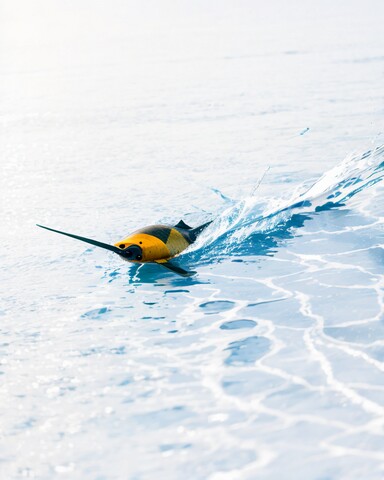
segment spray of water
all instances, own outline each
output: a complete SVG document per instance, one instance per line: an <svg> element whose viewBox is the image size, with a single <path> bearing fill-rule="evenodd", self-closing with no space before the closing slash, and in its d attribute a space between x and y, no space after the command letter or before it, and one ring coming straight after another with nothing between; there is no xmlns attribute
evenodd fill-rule
<svg viewBox="0 0 384 480"><path fill-rule="evenodd" d="M190 260L202 262L206 259L218 258L230 255L267 254L276 247L279 239L292 237L295 229L301 227L307 219L317 212L339 207L359 192L380 181L384 176L384 144L361 154L351 154L338 165L327 172L310 187L303 184L296 188L289 198L280 197L276 198L261 199L253 194L237 201L227 200L224 208L216 217L209 229L201 235L197 242L183 255L186 261Z"/></svg>

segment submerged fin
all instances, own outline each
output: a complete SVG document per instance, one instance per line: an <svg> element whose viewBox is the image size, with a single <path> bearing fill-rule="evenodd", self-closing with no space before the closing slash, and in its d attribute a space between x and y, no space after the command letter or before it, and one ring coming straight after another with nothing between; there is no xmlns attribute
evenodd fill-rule
<svg viewBox="0 0 384 480"><path fill-rule="evenodd" d="M38 227L54 232L77 239L86 243L106 249L111 251L115 253L122 254L122 251L116 247L98 241L72 234L57 230L37 224L36 224Z"/></svg>
<svg viewBox="0 0 384 480"><path fill-rule="evenodd" d="M174 264L167 261L156 261L153 263L157 263L157 264L162 266L173 272L185 277L188 277L193 275L197 273L194 271L188 271Z"/></svg>
<svg viewBox="0 0 384 480"><path fill-rule="evenodd" d="M177 228L185 229L189 230L193 228L189 226L182 220L181 220L174 226Z"/></svg>

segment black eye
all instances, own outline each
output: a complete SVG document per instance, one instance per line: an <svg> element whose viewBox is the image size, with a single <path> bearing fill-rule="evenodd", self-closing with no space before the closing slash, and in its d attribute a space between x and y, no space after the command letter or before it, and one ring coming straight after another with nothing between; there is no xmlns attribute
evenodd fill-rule
<svg viewBox="0 0 384 480"><path fill-rule="evenodd" d="M120 246L119 244L119 248L124 249L125 248L125 244L121 244Z"/></svg>
<svg viewBox="0 0 384 480"><path fill-rule="evenodd" d="M136 259L139 260L143 259L142 258L142 256L141 255L137 255Z"/></svg>
<svg viewBox="0 0 384 480"><path fill-rule="evenodd" d="M142 244L141 240L139 243L140 244Z"/></svg>

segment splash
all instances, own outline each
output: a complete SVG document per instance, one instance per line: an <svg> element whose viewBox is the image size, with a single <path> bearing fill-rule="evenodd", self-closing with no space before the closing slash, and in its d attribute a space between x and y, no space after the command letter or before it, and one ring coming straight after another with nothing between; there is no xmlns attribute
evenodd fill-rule
<svg viewBox="0 0 384 480"><path fill-rule="evenodd" d="M226 205L207 231L202 234L197 241L183 256L186 261L190 259L202 263L209 258L220 258L230 255L272 255L282 239L293 237L295 229L300 228L309 219L318 212L344 206L348 200L359 192L380 181L384 176L384 145L377 147L362 154L352 154L347 157L338 165L324 174L314 184L309 187L304 184L298 186L288 198L284 197L261 199L253 194L236 202L225 197Z"/></svg>

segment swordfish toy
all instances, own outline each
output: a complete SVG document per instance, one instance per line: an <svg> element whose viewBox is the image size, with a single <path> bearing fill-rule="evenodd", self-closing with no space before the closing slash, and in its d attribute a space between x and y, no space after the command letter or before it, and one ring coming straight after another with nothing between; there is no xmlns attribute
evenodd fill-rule
<svg viewBox="0 0 384 480"><path fill-rule="evenodd" d="M180 253L196 240L199 235L211 222L211 221L194 228L189 226L181 220L176 226L158 225L153 225L137 230L127 237L119 241L113 245L106 244L95 240L72 234L57 230L37 224L37 226L51 231L71 237L90 244L96 246L106 249L118 254L125 260L135 263L156 263L182 276L190 276L197 272L185 270L169 261Z"/></svg>

